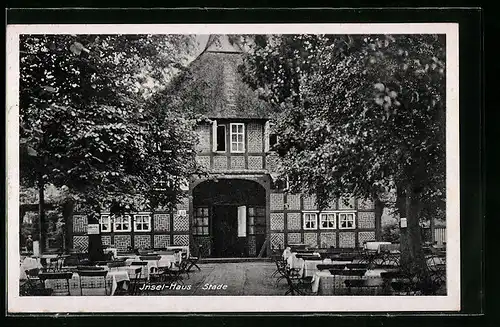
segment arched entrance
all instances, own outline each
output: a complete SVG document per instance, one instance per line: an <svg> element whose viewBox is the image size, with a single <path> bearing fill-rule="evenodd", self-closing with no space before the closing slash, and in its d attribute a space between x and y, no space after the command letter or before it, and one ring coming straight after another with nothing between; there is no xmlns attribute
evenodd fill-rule
<svg viewBox="0 0 500 327"><path fill-rule="evenodd" d="M243 179L222 179L205 181L196 186L193 190L193 213L192 230L193 238L208 247L208 255L212 257L249 257L256 256L266 240L266 189L257 182Z"/></svg>

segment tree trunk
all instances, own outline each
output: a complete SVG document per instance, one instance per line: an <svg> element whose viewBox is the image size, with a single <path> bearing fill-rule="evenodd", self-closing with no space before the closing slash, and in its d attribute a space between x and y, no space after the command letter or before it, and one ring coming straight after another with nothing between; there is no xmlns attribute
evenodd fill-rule
<svg viewBox="0 0 500 327"><path fill-rule="evenodd" d="M44 202L44 185L43 178L41 174L40 173L38 177L39 199L39 236L40 252L41 254L45 252L46 246L46 224Z"/></svg>
<svg viewBox="0 0 500 327"><path fill-rule="evenodd" d="M102 242L101 237L101 233L97 234L92 234L88 235L89 239L88 250L90 262L105 261L105 256L103 250ZM99 214L94 212L88 213L88 224L99 224Z"/></svg>
<svg viewBox="0 0 500 327"><path fill-rule="evenodd" d="M420 203L419 195L414 192L412 185L406 185L404 193L404 200L398 196L399 200L399 206L402 207L404 202L404 211L400 211L400 216L407 219L407 228L401 228L401 265L403 270L420 275L421 276L425 274L426 270L425 260L422 249L422 243L421 232L419 223Z"/></svg>
<svg viewBox="0 0 500 327"><path fill-rule="evenodd" d="M64 251L65 253L69 253L69 251L72 247L72 242L71 242L73 226L72 222L75 203L73 199L71 198L67 198L64 203L62 208L64 223L65 223L64 228L64 236L63 245Z"/></svg>

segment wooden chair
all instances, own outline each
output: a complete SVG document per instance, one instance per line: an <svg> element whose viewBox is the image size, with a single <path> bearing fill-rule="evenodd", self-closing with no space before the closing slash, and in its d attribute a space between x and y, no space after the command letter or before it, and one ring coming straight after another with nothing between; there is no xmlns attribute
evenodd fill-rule
<svg viewBox="0 0 500 327"><path fill-rule="evenodd" d="M134 271L134 276L131 280L130 284L129 293L131 295L137 295L138 289L139 288L138 285L142 275L142 269L141 267L137 267Z"/></svg>
<svg viewBox="0 0 500 327"><path fill-rule="evenodd" d="M118 296L123 295L136 295L139 287L138 286L139 282L141 279L142 271L142 267L139 266L135 268L134 267L132 272L129 272L130 276L130 283L128 289L124 289L122 288L115 291L114 295Z"/></svg>
<svg viewBox="0 0 500 327"><path fill-rule="evenodd" d="M106 278L108 272L106 270L102 269L94 269L92 270L78 270L77 272L79 276L79 280L80 292L82 296L83 294L83 288L82 281L84 278L91 277L102 277L104 282L104 287L105 295L107 295ZM97 287L86 287L86 289L92 289Z"/></svg>
<svg viewBox="0 0 500 327"><path fill-rule="evenodd" d="M21 286L20 294L24 296L47 296L52 295L53 289L49 288L45 288L44 282L39 278L40 268L34 268L25 271L25 273L27 278L26 283Z"/></svg>
<svg viewBox="0 0 500 327"><path fill-rule="evenodd" d="M140 282L141 281L146 282L149 278L149 271L147 270L148 262L146 261L135 261L131 263L130 266L140 266L141 270Z"/></svg>
<svg viewBox="0 0 500 327"><path fill-rule="evenodd" d="M295 269L287 269L284 275L285 280L287 281L288 289L285 293L285 295L305 295L309 294L308 289L311 290L312 277L302 278L295 274Z"/></svg>
<svg viewBox="0 0 500 327"><path fill-rule="evenodd" d="M39 277L41 281L45 286L45 280L66 280L67 290L67 295L71 295L70 292L70 282L68 282L72 279L73 273L71 272L44 272L39 274Z"/></svg>
<svg viewBox="0 0 500 327"><path fill-rule="evenodd" d="M193 267L195 267L199 270L197 271L201 271L201 270L197 263L201 258L202 249L202 245L201 244L198 248L198 253L194 256L191 255L191 252L188 258L186 260L189 264L186 270L188 272L190 272Z"/></svg>

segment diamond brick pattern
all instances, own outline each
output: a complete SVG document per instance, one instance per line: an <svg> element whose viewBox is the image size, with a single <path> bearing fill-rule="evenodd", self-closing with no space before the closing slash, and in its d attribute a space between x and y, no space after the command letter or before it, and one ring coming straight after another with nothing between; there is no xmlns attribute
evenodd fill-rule
<svg viewBox="0 0 500 327"><path fill-rule="evenodd" d="M112 244L111 240L111 236L109 235L101 235L101 241L103 246L108 246Z"/></svg>
<svg viewBox="0 0 500 327"><path fill-rule="evenodd" d="M355 207L355 199L352 197L348 198L342 197L344 198L339 199L339 204L338 202L339 208L340 210L349 209L354 209Z"/></svg>
<svg viewBox="0 0 500 327"><path fill-rule="evenodd" d="M198 249L193 248L194 247L201 245L202 246L201 251L201 255L202 257L206 257L210 256L211 252L211 240L209 236L195 236L194 239L194 243L190 246L192 247L191 251L192 251L193 255L195 255L198 253Z"/></svg>
<svg viewBox="0 0 500 327"><path fill-rule="evenodd" d="M216 170L226 170L228 167L228 158L225 156L216 156L212 159L214 160L213 169Z"/></svg>
<svg viewBox="0 0 500 327"><path fill-rule="evenodd" d="M284 234L282 233L271 233L270 242L271 240L271 247L274 249L284 249Z"/></svg>
<svg viewBox="0 0 500 327"><path fill-rule="evenodd" d="M147 249L151 248L151 239L150 235L134 235L134 248L139 249Z"/></svg>
<svg viewBox="0 0 500 327"><path fill-rule="evenodd" d="M373 201L370 199L358 199L358 209L363 210L373 210L374 208L374 201Z"/></svg>
<svg viewBox="0 0 500 327"><path fill-rule="evenodd" d="M170 235L160 235L156 234L158 235L154 235L154 248L164 248L170 245Z"/></svg>
<svg viewBox="0 0 500 327"><path fill-rule="evenodd" d="M375 232L369 231L371 232L359 232L358 235L358 246L362 247L364 244L364 242L371 241L375 241Z"/></svg>
<svg viewBox="0 0 500 327"><path fill-rule="evenodd" d="M358 228L375 228L375 212L359 212L357 213L358 219Z"/></svg>
<svg viewBox="0 0 500 327"><path fill-rule="evenodd" d="M189 218L187 214L181 216L176 213L175 212L173 219L173 230L176 231L188 231L189 229Z"/></svg>
<svg viewBox="0 0 500 327"><path fill-rule="evenodd" d="M284 194L282 193L271 193L270 196L270 206L271 210L283 210L284 206Z"/></svg>
<svg viewBox="0 0 500 327"><path fill-rule="evenodd" d="M310 196L304 196L303 201L303 209L306 210L317 210L316 197L313 195Z"/></svg>
<svg viewBox="0 0 500 327"><path fill-rule="evenodd" d="M87 233L88 220L86 215L74 215L73 218L73 232L76 233Z"/></svg>
<svg viewBox="0 0 500 327"><path fill-rule="evenodd" d="M248 156L248 169L255 170L262 170L263 168L263 157L261 156Z"/></svg>
<svg viewBox="0 0 500 327"><path fill-rule="evenodd" d="M301 209L300 200L300 194L288 194L287 197L288 210L299 210Z"/></svg>
<svg viewBox="0 0 500 327"><path fill-rule="evenodd" d="M284 228L284 213L271 213L270 216L270 222L271 230L278 230L282 231Z"/></svg>
<svg viewBox="0 0 500 327"><path fill-rule="evenodd" d="M211 142L210 137L211 139L211 126L209 125L203 124L205 125L200 125L196 127L196 132L198 136L198 142L196 146L196 150L200 152L207 152L211 151Z"/></svg>
<svg viewBox="0 0 500 327"><path fill-rule="evenodd" d="M251 123L247 125L248 143L248 152L253 153L263 152L263 126L260 124L255 123Z"/></svg>
<svg viewBox="0 0 500 327"><path fill-rule="evenodd" d="M243 156L232 156L230 161L232 170L241 170L245 169L245 157Z"/></svg>
<svg viewBox="0 0 500 327"><path fill-rule="evenodd" d="M302 242L301 238L301 234L299 233L288 233L287 237L288 239L287 245L288 244L298 244Z"/></svg>
<svg viewBox="0 0 500 327"><path fill-rule="evenodd" d="M114 239L115 243L115 247L119 250L117 251L123 252L127 251L130 246L132 245L131 242L131 236L129 235L115 235Z"/></svg>
<svg viewBox="0 0 500 327"><path fill-rule="evenodd" d="M154 214L154 230L157 231L169 231L170 229L170 214L166 213L163 213L159 214Z"/></svg>
<svg viewBox="0 0 500 327"><path fill-rule="evenodd" d="M266 168L270 173L274 173L277 172L278 168L278 164L279 160L278 156L275 154L268 154L266 157Z"/></svg>
<svg viewBox="0 0 500 327"><path fill-rule="evenodd" d="M196 156L196 160L198 164L199 165L204 168L208 170L211 168L210 165L210 157L208 156Z"/></svg>
<svg viewBox="0 0 500 327"><path fill-rule="evenodd" d="M255 236L249 236L248 239L248 255L251 256L255 256L257 255L256 251L256 240Z"/></svg>
<svg viewBox="0 0 500 327"><path fill-rule="evenodd" d="M320 235L320 247L323 248L328 248L332 246L335 247L337 246L336 237L336 233L334 232L322 232Z"/></svg>
<svg viewBox="0 0 500 327"><path fill-rule="evenodd" d="M86 252L88 249L88 236L73 236L73 248L81 252Z"/></svg>
<svg viewBox="0 0 500 327"><path fill-rule="evenodd" d="M310 246L311 247L316 247L318 246L317 239L317 233L304 233L304 244L306 244Z"/></svg>
<svg viewBox="0 0 500 327"><path fill-rule="evenodd" d="M301 218L300 213L287 213L287 226L288 230L300 230L302 225L301 224Z"/></svg>
<svg viewBox="0 0 500 327"><path fill-rule="evenodd" d="M174 235L173 241L173 245L176 245L189 246L189 235Z"/></svg>
<svg viewBox="0 0 500 327"><path fill-rule="evenodd" d="M353 232L340 232L339 235L339 247L344 248L354 248L355 246L355 233Z"/></svg>

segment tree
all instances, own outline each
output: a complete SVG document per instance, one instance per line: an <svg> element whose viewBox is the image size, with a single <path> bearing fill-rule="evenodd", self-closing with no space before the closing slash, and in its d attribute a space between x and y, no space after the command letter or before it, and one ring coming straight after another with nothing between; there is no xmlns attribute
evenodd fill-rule
<svg viewBox="0 0 500 327"><path fill-rule="evenodd" d="M423 271L425 266L421 246L419 223L423 208L428 212L435 213L443 206L445 193L445 39L438 35L353 35L345 36L323 35L289 35L254 38L252 51L243 68L247 82L260 92L261 96L274 104L276 111L276 127L279 137L278 152L282 159L282 173L289 178L291 189L316 194L321 207L330 200L350 193L360 198L375 197L380 200L385 192L397 193L396 206L401 216L408 218L407 239L402 242L403 264L407 269Z"/></svg>
<svg viewBox="0 0 500 327"><path fill-rule="evenodd" d="M186 64L192 48L192 37L182 35L28 35L21 37L20 76L20 113L21 175L22 185L27 187L36 185L40 190L41 215L43 212L43 189L47 183L67 187L75 199L84 203L91 219L96 220L102 207L108 207L115 213L159 206L172 206L180 199L179 185L196 170L194 146L196 139L192 128L196 122L190 115L168 115L172 108L149 105L150 98L167 83ZM157 186L161 181L163 191L157 192ZM70 214L73 208L65 208L64 212Z"/></svg>

